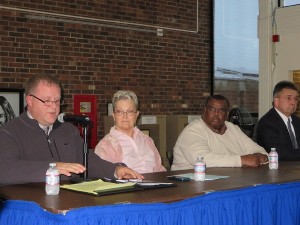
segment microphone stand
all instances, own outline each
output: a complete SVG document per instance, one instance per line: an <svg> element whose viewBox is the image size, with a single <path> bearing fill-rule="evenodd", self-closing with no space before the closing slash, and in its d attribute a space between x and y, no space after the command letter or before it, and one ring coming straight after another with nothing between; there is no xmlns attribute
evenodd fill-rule
<svg viewBox="0 0 300 225"><path fill-rule="evenodd" d="M83 146L83 165L86 169L83 174L83 179L82 177L78 178L74 178L69 182L74 183L79 183L89 181L92 179L88 179L88 145L88 127L90 123L90 121L86 121L81 123L83 130L83 136L84 141Z"/></svg>
<svg viewBox="0 0 300 225"><path fill-rule="evenodd" d="M83 165L84 165L86 169L83 174L83 180L87 180L88 174L88 163L87 159L88 155L88 143L87 138L88 134L87 129L88 131L88 125L89 124L85 123L82 125L83 127L84 140L83 147Z"/></svg>

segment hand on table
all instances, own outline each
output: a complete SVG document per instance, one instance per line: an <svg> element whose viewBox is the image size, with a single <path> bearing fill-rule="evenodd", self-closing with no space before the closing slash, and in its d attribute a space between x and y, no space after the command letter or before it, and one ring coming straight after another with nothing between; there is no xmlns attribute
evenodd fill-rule
<svg viewBox="0 0 300 225"><path fill-rule="evenodd" d="M72 174L73 173L78 174L82 173L87 169L84 166L78 163L68 163L60 162L56 162L56 166L59 171L59 173L67 176L71 176Z"/></svg>
<svg viewBox="0 0 300 225"><path fill-rule="evenodd" d="M144 179L144 177L135 171L125 166L117 166L115 172L116 175L118 179Z"/></svg>
<svg viewBox="0 0 300 225"><path fill-rule="evenodd" d="M264 164L268 162L268 156L260 153L253 153L255 154L250 154L242 156L241 157L242 167L257 167Z"/></svg>

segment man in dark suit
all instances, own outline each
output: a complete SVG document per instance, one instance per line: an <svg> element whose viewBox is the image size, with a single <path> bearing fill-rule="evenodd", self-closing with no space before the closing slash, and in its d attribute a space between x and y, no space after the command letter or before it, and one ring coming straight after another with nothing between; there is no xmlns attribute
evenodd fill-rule
<svg viewBox="0 0 300 225"><path fill-rule="evenodd" d="M300 141L300 119L294 113L296 110L299 98L298 89L292 82L288 81L281 81L275 85L273 92L273 108L268 111L259 121L257 128L257 143L264 148L269 152L272 147L276 148L279 156L279 160L283 161L294 160L300 160L300 151L299 147Z"/></svg>

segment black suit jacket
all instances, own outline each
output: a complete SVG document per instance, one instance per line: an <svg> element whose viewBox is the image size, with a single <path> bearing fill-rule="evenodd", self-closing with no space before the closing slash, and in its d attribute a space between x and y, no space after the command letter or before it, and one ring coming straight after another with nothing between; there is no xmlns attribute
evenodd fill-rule
<svg viewBox="0 0 300 225"><path fill-rule="evenodd" d="M300 149L294 149L289 135L287 127L283 120L274 108L272 108L259 120L257 128L257 142L260 146L264 147L267 152L270 152L271 148L275 147L277 151L279 156L279 160L283 161L294 160L300 160ZM297 141L300 146L300 119L296 115L292 115L292 123L294 128Z"/></svg>

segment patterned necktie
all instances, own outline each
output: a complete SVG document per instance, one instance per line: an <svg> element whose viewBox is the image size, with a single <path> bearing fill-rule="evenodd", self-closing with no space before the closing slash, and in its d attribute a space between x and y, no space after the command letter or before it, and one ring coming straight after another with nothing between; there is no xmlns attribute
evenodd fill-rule
<svg viewBox="0 0 300 225"><path fill-rule="evenodd" d="M288 130L291 140L292 144L294 149L298 149L298 144L295 136L292 130L291 125L290 118L288 118L287 126Z"/></svg>
<svg viewBox="0 0 300 225"><path fill-rule="evenodd" d="M48 126L44 128L44 131L48 139L49 135L49 127Z"/></svg>

